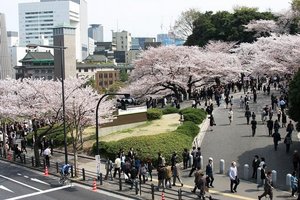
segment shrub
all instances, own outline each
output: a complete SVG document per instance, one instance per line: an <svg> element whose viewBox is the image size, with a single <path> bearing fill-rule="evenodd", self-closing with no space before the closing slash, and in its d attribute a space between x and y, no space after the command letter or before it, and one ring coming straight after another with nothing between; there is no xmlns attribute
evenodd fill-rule
<svg viewBox="0 0 300 200"><path fill-rule="evenodd" d="M157 163L157 153L160 151L165 158L166 162L170 164L170 159L173 152L176 151L178 152L179 161L183 160L181 152L182 152L184 148L190 148L195 136L199 133L200 129L193 121L186 121L174 131L157 135L142 136L134 137L127 138L116 141L108 142L101 142L99 144L101 156L107 158L114 159L116 154L118 153L121 147L126 153L132 146L137 153L138 158L144 161L151 159L154 165L158 164ZM203 110L193 111L198 113L196 114L191 114L192 111L186 111L187 115L190 116L195 115L196 117L203 118L202 116L206 116L206 114ZM92 150L94 154L96 151L96 143L94 143Z"/></svg>
<svg viewBox="0 0 300 200"><path fill-rule="evenodd" d="M188 114L193 114L200 118L200 122L201 120L200 124L206 117L207 114L205 110L204 112L204 109L200 108L202 109L198 109L189 107L190 108L186 108L179 111L179 113L184 115L184 119L186 120L186 119L185 115Z"/></svg>
<svg viewBox="0 0 300 200"><path fill-rule="evenodd" d="M161 119L161 118L163 114L162 115L162 110L155 108L151 108L153 109L148 109L147 112L147 118L148 120L152 120Z"/></svg>
<svg viewBox="0 0 300 200"><path fill-rule="evenodd" d="M191 113L187 113L183 115L184 117L184 121L190 121L195 123L196 124L201 124L202 120L201 117L195 114Z"/></svg>
<svg viewBox="0 0 300 200"><path fill-rule="evenodd" d="M167 114L178 113L179 111L180 110L175 107L169 106L168 106L166 107L162 110L162 111L164 115Z"/></svg>
<svg viewBox="0 0 300 200"><path fill-rule="evenodd" d="M192 137L193 138L199 133L200 129L196 124L191 121L185 121L182 125L177 128L176 132L179 133L187 135Z"/></svg>

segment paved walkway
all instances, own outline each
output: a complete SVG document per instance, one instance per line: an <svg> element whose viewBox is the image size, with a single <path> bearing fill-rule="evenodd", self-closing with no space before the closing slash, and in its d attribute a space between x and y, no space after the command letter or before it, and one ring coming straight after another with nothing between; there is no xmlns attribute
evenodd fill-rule
<svg viewBox="0 0 300 200"><path fill-rule="evenodd" d="M284 144L280 143L278 152L274 151L272 138L267 136L267 132L266 125L262 125L260 121L260 111L262 107L270 103L270 97L262 94L258 94L258 103L250 103L250 110L256 113L258 124L257 133L255 137L251 137L251 129L249 125L246 125L246 120L244 116L244 110L239 108L239 97L244 94L234 93L234 104L233 108L234 114L233 123L229 125L227 115L228 110L224 108L224 102L219 108L215 108L214 113L216 124L213 131L207 131L208 123L207 119L201 126L201 130L194 142L194 144L202 147L201 148L205 166L209 157L214 158L215 186L210 192L214 200L215 199L229 200L233 199L252 200L257 199L257 196L263 192L262 189L257 190L255 180L251 180L247 181L242 179L238 188L238 192L233 194L229 192L229 179L226 175L218 174L219 170L219 162L221 158L225 160L226 169L228 169L231 161L234 160L238 163L239 176L243 179L243 166L248 163L251 168L251 162L255 154L259 155L266 158L266 162L269 170L276 170L278 174L276 188L274 192L274 199L296 199L290 197L290 193L285 186L285 178L286 174L291 172L292 168L291 158L293 150L300 147L296 134L292 134L294 142L291 148L291 152L286 155ZM157 185L156 175L155 172L153 182L148 182L142 185L142 190L141 195L136 195L134 190L130 190L127 184L122 184L122 191L119 190L118 180L105 180L101 186L97 181L98 188L119 193L140 199L152 199L151 192L151 184ZM164 194L166 199L178 199L178 189L182 190L183 199L197 199L196 195L189 192L193 187L193 178L187 176L190 169L182 171L182 178L184 185L182 188L177 186L166 190ZM93 157L84 156L79 158L79 168L84 168L86 171L86 181L82 181L81 170L78 177L76 181L92 186L95 177L96 163ZM64 155L56 151L51 159L53 162L64 163ZM105 174L104 162L100 164L100 173ZM161 199L161 192L155 192L155 199ZM282 138L286 135L284 129L280 130ZM68 162L73 163L73 158L70 154ZM33 155L33 151L29 150L28 155Z"/></svg>

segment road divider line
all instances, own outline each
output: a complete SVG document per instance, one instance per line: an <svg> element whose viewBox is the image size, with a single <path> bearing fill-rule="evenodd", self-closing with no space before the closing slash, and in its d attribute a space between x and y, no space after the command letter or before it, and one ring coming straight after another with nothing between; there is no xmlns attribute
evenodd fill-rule
<svg viewBox="0 0 300 200"><path fill-rule="evenodd" d="M67 185L65 186L59 187L46 190L33 193L20 196L7 199L5 200L16 200L30 197L35 196L42 194L49 193L55 191L60 190L71 187L73 185Z"/></svg>
<svg viewBox="0 0 300 200"><path fill-rule="evenodd" d="M221 196L231 197L231 198L243 200L256 200L256 199L249 197L242 196L237 194L232 194L218 191L209 189L209 193L212 194L217 194ZM195 187L193 186L192 186L184 184L183 188L187 188L192 189ZM152 179L153 182L158 182L158 180L156 179Z"/></svg>
<svg viewBox="0 0 300 200"><path fill-rule="evenodd" d="M5 176L1 175L0 176L1 177L8 180L19 184L32 189L38 191L43 191L39 189L32 186L26 184L18 181Z"/></svg>

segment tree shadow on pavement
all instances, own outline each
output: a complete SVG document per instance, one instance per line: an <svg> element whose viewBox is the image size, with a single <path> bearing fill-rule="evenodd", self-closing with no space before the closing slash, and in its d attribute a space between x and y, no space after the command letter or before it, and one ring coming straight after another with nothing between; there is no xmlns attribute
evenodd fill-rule
<svg viewBox="0 0 300 200"><path fill-rule="evenodd" d="M238 169L239 176L244 179L244 165L247 164L249 165L249 180L256 183L256 180L251 178L253 170L252 169L252 161L255 155L257 155L260 157L264 157L266 161L267 166L266 171L276 170L277 174L277 179L275 187L276 188L284 190L287 189L286 182L286 175L291 174L293 170L292 157L294 150L300 151L300 142L294 140L291 146L289 153L286 153L286 147L282 140L278 145L278 149L276 152L274 149L274 145L268 145L264 147L250 150L243 153L238 157L237 163L239 164ZM243 137L249 137L247 136L240 136Z"/></svg>

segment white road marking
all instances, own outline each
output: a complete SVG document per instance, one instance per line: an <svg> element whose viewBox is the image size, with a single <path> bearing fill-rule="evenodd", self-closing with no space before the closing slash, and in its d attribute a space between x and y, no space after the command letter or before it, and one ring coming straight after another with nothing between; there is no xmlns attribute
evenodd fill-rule
<svg viewBox="0 0 300 200"><path fill-rule="evenodd" d="M1 177L3 178L11 181L19 184L32 189L38 191L43 191L39 189L26 184L18 181L5 176L1 175L0 176Z"/></svg>
<svg viewBox="0 0 300 200"><path fill-rule="evenodd" d="M116 194L115 194L108 192L104 191L100 189L101 190L92 191L95 192L106 195L112 197L113 197L124 200L131 200L134 198L130 198L126 197ZM91 190L91 187L83 185L77 184L78 183L73 183L73 185L79 187L89 190Z"/></svg>
<svg viewBox="0 0 300 200"><path fill-rule="evenodd" d="M17 175L21 176L23 174L17 173Z"/></svg>
<svg viewBox="0 0 300 200"><path fill-rule="evenodd" d="M24 178L29 178L29 177L24 175Z"/></svg>
<svg viewBox="0 0 300 200"><path fill-rule="evenodd" d="M8 191L12 193L15 193L13 191L9 189L2 185L0 185L0 189L2 189Z"/></svg>
<svg viewBox="0 0 300 200"><path fill-rule="evenodd" d="M71 185L67 185L65 186L59 187L46 190L33 193L20 196L7 199L5 200L16 200L25 198L34 196L47 193L55 191L64 189L70 187L71 187Z"/></svg>
<svg viewBox="0 0 300 200"><path fill-rule="evenodd" d="M35 178L32 178L29 180L33 181L47 185L51 185L50 184L43 181Z"/></svg>

